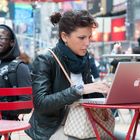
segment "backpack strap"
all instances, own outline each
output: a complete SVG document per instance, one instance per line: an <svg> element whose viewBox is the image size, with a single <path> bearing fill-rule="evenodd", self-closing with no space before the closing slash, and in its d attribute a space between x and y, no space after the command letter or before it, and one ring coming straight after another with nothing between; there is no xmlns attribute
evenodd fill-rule
<svg viewBox="0 0 140 140"><path fill-rule="evenodd" d="M17 76L17 69L20 63L23 63L23 61L19 60L13 60L10 64L9 62L8 69L8 78L9 82L12 87L18 87Z"/></svg>

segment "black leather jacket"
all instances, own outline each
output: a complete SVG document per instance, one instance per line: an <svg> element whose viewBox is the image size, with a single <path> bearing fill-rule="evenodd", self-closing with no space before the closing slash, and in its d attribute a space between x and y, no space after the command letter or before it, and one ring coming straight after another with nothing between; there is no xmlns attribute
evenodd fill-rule
<svg viewBox="0 0 140 140"><path fill-rule="evenodd" d="M81 98L81 96L77 91L77 90L74 86L70 87L70 84L63 73L60 67L50 52L49 53L48 51L46 55L41 55L36 58L33 64L33 91L34 107L34 111L31 117L30 122L30 123L32 127L28 130L25 132L34 140L49 140L50 137L56 130L60 125L64 117L65 111L66 106L71 104ZM89 64L87 64L87 68L85 72L82 74L83 78L84 83L90 83L92 82L90 74ZM53 48L54 53L56 54L68 73L69 74L71 73L70 72L67 68L59 52L60 52L59 48Z"/></svg>

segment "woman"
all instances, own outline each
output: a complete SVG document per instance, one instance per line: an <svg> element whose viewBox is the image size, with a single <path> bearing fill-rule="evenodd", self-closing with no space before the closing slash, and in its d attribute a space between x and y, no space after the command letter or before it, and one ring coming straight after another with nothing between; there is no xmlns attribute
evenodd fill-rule
<svg viewBox="0 0 140 140"><path fill-rule="evenodd" d="M69 11L61 15L60 13L56 13L50 17L50 19L53 25L58 24L59 30L59 39L56 47L52 49L59 59L68 73L75 85L71 86L60 67L54 58L51 53L47 52L47 54L38 56L35 60L33 64L33 89L34 107L34 111L31 117L30 121L31 127L26 133L34 140L49 140L50 138L56 131L60 126L65 116L66 110L67 105L69 105L83 97L88 96L88 94L95 92L107 92L109 88L105 84L101 83L92 83L90 71L89 58L88 54L87 49L89 45L92 32L92 28L96 28L97 24L91 15L86 11ZM72 137L68 139L73 139Z"/></svg>

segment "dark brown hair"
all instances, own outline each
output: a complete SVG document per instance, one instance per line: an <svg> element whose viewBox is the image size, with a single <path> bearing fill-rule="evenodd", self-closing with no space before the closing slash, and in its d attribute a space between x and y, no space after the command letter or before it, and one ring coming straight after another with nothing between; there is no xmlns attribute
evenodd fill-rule
<svg viewBox="0 0 140 140"><path fill-rule="evenodd" d="M23 52L24 53L20 53L19 59L21 59L24 63L29 64L30 62L30 58L27 54Z"/></svg>
<svg viewBox="0 0 140 140"><path fill-rule="evenodd" d="M60 13L54 13L54 14L50 16L50 20L53 25L54 25L58 24L59 30L59 38L62 31L63 32L64 32L68 34L72 34L70 33L74 31L78 28L81 27L91 27L95 28L99 25L97 23L89 12L85 10L80 10L78 11L69 11L65 12L62 16Z"/></svg>

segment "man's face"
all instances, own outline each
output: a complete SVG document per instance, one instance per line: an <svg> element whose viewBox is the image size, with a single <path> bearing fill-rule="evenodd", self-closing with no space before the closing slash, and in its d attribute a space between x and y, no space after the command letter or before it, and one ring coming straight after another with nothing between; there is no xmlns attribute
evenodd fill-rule
<svg viewBox="0 0 140 140"><path fill-rule="evenodd" d="M13 44L13 40L11 40L10 32L9 31L2 28L0 28L0 53L4 53L9 50L10 47L14 47L11 45Z"/></svg>

